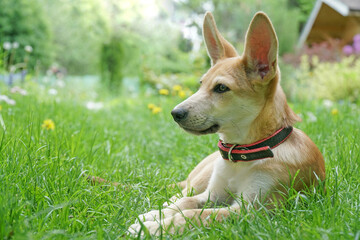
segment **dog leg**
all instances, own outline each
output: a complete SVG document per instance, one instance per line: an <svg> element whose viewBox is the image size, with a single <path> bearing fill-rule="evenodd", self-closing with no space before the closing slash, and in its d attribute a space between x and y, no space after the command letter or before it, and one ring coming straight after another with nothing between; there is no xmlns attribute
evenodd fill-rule
<svg viewBox="0 0 360 240"><path fill-rule="evenodd" d="M154 210L150 211L147 213L139 215L139 220L144 222L149 221L154 221L167 218L172 216L181 211L187 209L193 209L202 208L208 200L211 201L209 194L210 193L206 191L199 195L198 195L191 197L183 197L179 199L174 203L171 204L167 207L161 210Z"/></svg>
<svg viewBox="0 0 360 240"><path fill-rule="evenodd" d="M177 184L182 189L182 194L178 194L170 198L169 201L170 203L174 203L182 197L197 195L203 193L207 189L211 175L212 175L215 160L220 156L219 152L215 152L207 157L202 161L192 170L187 179ZM170 205L167 201L163 205L163 207L167 207Z"/></svg>
<svg viewBox="0 0 360 240"><path fill-rule="evenodd" d="M189 209L178 212L174 215L166 218L160 221L149 221L143 222L144 227L148 230L151 235L160 235L161 231L164 231L171 234L176 233L174 232L182 233L187 225L187 221L190 220L192 224L188 224L190 228L194 224L199 226L204 225L206 226L214 220L219 222L228 217L232 213L239 213L240 205L236 204L228 208L220 208L198 209ZM140 224L134 224L129 227L129 232L134 235L140 232L142 228Z"/></svg>
<svg viewBox="0 0 360 240"><path fill-rule="evenodd" d="M147 227L151 228L154 232L155 225L157 230L159 226L160 222L167 223L164 225L170 224L167 219L171 219L178 214L182 214L185 210L189 210L189 209L196 212L195 209L201 209L207 202L211 203L216 202L222 203L226 201L229 197L229 193L223 190L217 191L212 192L207 190L202 193L198 195L191 197L184 197L180 199L166 208L161 210L153 210L147 213L139 215L139 220L143 223L136 223L130 226L129 232L133 233L141 228L141 224L143 224ZM189 215L191 211L188 213ZM175 218L178 219L179 217Z"/></svg>

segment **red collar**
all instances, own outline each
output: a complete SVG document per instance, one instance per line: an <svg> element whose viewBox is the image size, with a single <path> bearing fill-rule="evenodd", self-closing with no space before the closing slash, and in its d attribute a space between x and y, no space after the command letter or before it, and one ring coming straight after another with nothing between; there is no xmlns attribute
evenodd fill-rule
<svg viewBox="0 0 360 240"><path fill-rule="evenodd" d="M220 139L218 143L219 150L224 160L230 160L234 162L243 161L248 162L246 161L251 161L256 160L273 157L274 155L271 149L275 148L286 140L291 134L294 128L290 126L291 127L282 128L278 130L272 135L264 139L251 144L242 145L234 144L227 144L222 142Z"/></svg>

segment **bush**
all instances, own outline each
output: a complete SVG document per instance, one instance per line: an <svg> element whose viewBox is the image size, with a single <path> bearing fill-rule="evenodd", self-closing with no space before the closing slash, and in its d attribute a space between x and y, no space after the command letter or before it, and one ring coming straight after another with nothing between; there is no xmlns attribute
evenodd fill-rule
<svg viewBox="0 0 360 240"><path fill-rule="evenodd" d="M308 56L303 55L299 71L297 73L297 84L295 84L298 88L297 94L301 98L308 98L327 99L336 101L345 99L354 102L360 102L360 59L357 59L353 56L347 57L338 62L319 62L318 57L313 57L310 62Z"/></svg>
<svg viewBox="0 0 360 240"><path fill-rule="evenodd" d="M285 54L283 55L283 59L285 63L288 63L294 66L298 66L301 62L301 59L303 55L305 55L309 56L310 61L313 57L315 57L321 62L336 62L341 60L341 59L344 55L341 51L341 41L338 39L328 39L330 40L318 43L314 43L310 46L305 46L299 50L295 53L291 53Z"/></svg>

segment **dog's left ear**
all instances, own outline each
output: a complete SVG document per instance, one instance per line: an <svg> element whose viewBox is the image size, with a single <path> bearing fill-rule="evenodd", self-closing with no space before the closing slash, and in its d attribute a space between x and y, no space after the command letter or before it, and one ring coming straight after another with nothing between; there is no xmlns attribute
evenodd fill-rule
<svg viewBox="0 0 360 240"><path fill-rule="evenodd" d="M274 78L277 70L278 44L277 36L270 20L265 13L261 12L257 12L251 22L248 30L246 36L245 49L244 53L244 57L246 64L247 69L252 73L258 74L265 83Z"/></svg>

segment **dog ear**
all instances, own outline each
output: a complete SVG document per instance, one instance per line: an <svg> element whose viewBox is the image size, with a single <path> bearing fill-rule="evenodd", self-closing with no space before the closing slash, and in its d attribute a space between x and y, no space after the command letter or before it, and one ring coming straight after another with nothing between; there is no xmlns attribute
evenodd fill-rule
<svg viewBox="0 0 360 240"><path fill-rule="evenodd" d="M210 12L206 12L204 19L203 26L203 37L205 41L207 49L208 54L211 59L213 66L219 59L233 57L239 56L238 55L235 49L229 42L225 40L219 32L216 26L216 24L213 16Z"/></svg>
<svg viewBox="0 0 360 240"><path fill-rule="evenodd" d="M270 80L275 76L277 69L278 46L278 42L276 34L272 24L270 20L266 14L262 12L257 12L253 18L251 22L248 30L246 36L244 56L246 64L247 69L260 75L262 80L266 82Z"/></svg>

